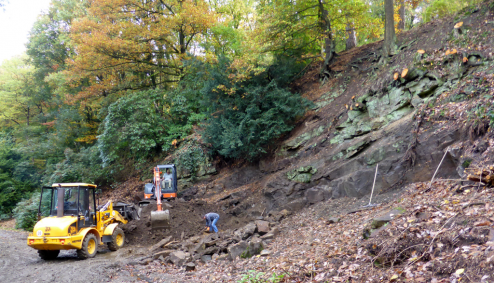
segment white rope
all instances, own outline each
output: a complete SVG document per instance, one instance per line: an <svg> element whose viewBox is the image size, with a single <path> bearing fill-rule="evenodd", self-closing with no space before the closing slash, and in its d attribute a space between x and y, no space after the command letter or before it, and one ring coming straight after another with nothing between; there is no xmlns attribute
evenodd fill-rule
<svg viewBox="0 0 494 283"><path fill-rule="evenodd" d="M448 148L442 158L432 178L430 182L429 186L427 190L429 190L431 187L433 181L443 161L445 157L449 150L449 148Z"/></svg>
<svg viewBox="0 0 494 283"><path fill-rule="evenodd" d="M371 206L371 203L372 199L375 186L375 184L377 176L378 169L378 165L377 163L376 168L375 175L372 189L370 198L368 206Z"/></svg>

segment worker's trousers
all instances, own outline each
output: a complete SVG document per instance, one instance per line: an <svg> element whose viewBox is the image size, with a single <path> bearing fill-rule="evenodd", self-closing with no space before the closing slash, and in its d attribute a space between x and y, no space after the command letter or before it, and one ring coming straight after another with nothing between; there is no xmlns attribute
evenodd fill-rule
<svg viewBox="0 0 494 283"><path fill-rule="evenodd" d="M211 224L211 230L213 230L216 234L218 231L218 230L216 226L216 224L219 219L220 218L217 218L213 219L213 220Z"/></svg>

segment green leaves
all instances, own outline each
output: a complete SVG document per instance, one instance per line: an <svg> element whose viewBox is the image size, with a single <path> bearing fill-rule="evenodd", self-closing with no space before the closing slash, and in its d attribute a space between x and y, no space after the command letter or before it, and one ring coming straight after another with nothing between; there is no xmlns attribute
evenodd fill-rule
<svg viewBox="0 0 494 283"><path fill-rule="evenodd" d="M293 127L292 123L296 117L303 115L310 103L296 94L292 94L287 90L278 87L275 80L268 81L265 73L246 81L232 81L228 80L227 62L223 61L219 65L210 69L211 78L205 82L205 86L201 91L204 100L203 104L208 105L209 117L203 136L206 142L210 144L213 151L227 158L245 158L252 160L257 158L266 151L266 147L282 134L290 131ZM232 89L236 91L232 94Z"/></svg>

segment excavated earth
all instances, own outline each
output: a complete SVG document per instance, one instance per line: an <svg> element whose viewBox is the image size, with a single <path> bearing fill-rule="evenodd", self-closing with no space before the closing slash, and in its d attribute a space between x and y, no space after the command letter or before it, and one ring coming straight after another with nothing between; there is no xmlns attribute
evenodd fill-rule
<svg viewBox="0 0 494 283"><path fill-rule="evenodd" d="M217 204L210 204L204 201L198 200L193 200L188 202L180 199L162 203L162 208L169 210L171 219L170 226L165 229L153 231L150 220L151 211L156 211L157 207L155 202L142 208L140 220L134 220L123 226L122 227L126 235L126 244L133 245L149 246L156 243L167 236L172 236L172 239L181 240L203 233L206 225L205 221L202 217L207 213L212 212L216 212L221 216L217 226L220 232L227 228L234 229L245 225L245 219L234 217L229 214L225 214Z"/></svg>

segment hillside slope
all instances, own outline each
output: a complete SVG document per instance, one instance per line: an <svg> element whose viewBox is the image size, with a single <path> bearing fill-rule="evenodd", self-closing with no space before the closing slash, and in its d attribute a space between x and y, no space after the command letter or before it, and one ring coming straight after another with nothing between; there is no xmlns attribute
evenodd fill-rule
<svg viewBox="0 0 494 283"><path fill-rule="evenodd" d="M255 219L267 220L281 232L274 240L265 242L265 248L271 252L265 257L254 257L248 260L225 261L226 247L218 249L214 260L203 264L194 256L190 246L201 242L196 233L178 225L172 235L182 235L183 247L175 247L191 253L191 259L199 265L195 273L186 273L170 264L170 259L147 261L152 267L126 266L130 273L142 272L157 282L160 277L155 271L177 273L190 282L228 282L240 279L250 269L283 275L291 281L374 282L382 281L447 282L464 278L474 282L486 281L492 270L493 215L491 188L463 181L472 168L477 170L493 163L494 137L490 128L494 90L493 37L488 36L494 30L494 2L488 1L478 9L469 9L454 18L429 23L398 36L399 53L389 59L386 65L379 64L381 42L360 47L340 54L331 67L331 78L322 83L319 79L319 66L315 65L292 87L314 102L315 106L279 145L272 156L255 164L240 164L234 168L224 169L181 191L182 199L195 211L197 203L207 203L217 208L225 221L219 223L225 239L239 244L234 235L243 229L236 229ZM120 197L132 199L140 195L143 182L130 180L115 191ZM361 208L368 203L377 164L378 170L372 202L379 205L370 209ZM463 34L458 34L453 26L463 21ZM408 75L395 80L393 75L408 70ZM429 189L429 182L434 174L436 180ZM198 215L192 222L203 225ZM375 220L378 216L388 217L387 221ZM385 226L374 225L375 221L389 224ZM163 233L155 241L168 234Z"/></svg>
<svg viewBox="0 0 494 283"><path fill-rule="evenodd" d="M491 103L493 65L493 38L487 35L493 30L491 2L486 2L481 9L470 9L453 19L428 23L398 36L399 53L389 59L387 65L379 64L381 42L366 45L340 54L332 66L331 78L321 84L318 64L314 65L303 78L292 84L294 89L313 101L315 105L284 140L280 142L272 157L255 164L240 164L231 168L222 168L215 176L216 170L204 170L201 182L192 185L188 182L182 182L181 195L187 200L195 198L217 203L225 214L251 219L276 213L284 209L296 211L315 202L344 197L361 197L369 195L377 163L379 168L375 187L377 194L398 188L404 184L430 180L443 156L448 151L436 177L449 178L464 177L463 169L469 164L488 160L490 156L483 154L488 147L485 135L489 127L489 112ZM143 182L133 179L113 191L121 198L133 199L140 196ZM463 21L464 35L455 36L454 24ZM409 69L407 78L393 79L394 72L400 73L405 69ZM422 49L426 54L416 53Z"/></svg>

